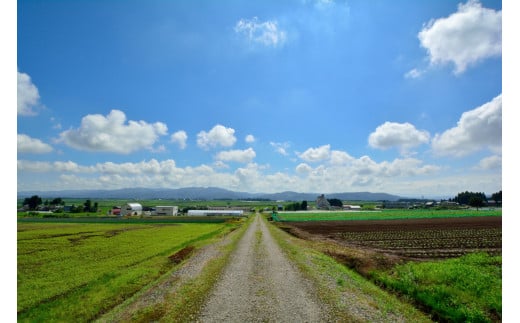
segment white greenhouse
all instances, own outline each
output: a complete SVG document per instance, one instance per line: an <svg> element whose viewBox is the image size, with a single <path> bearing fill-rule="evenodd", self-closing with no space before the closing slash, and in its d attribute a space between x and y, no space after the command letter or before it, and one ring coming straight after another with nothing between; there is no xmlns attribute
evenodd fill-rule
<svg viewBox="0 0 520 323"><path fill-rule="evenodd" d="M122 208L121 213L121 215L127 216L128 215L142 215L143 209L142 205L138 203L128 203Z"/></svg>

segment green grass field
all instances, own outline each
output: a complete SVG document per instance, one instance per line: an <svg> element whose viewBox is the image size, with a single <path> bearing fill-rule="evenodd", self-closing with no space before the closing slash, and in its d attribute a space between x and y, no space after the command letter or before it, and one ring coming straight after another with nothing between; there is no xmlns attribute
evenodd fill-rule
<svg viewBox="0 0 520 323"><path fill-rule="evenodd" d="M279 212L276 216L279 221L286 222L341 220L383 220L388 219L431 218L462 217L485 216L502 216L502 209L488 210L450 210L404 209L389 209L378 211L342 211L292 212Z"/></svg>
<svg viewBox="0 0 520 323"><path fill-rule="evenodd" d="M17 246L17 303L18 321L67 321L82 322L91 321L174 268L177 264L171 261L168 257L188 246L196 247L237 227L238 223L206 224L135 224L63 223L18 223Z"/></svg>
<svg viewBox="0 0 520 323"><path fill-rule="evenodd" d="M458 258L446 260L417 263L411 262L397 266L388 272L378 272L374 274L374 280L387 288L407 297L420 306L426 307L437 318L441 318L445 321L454 322L494 322L501 321L502 303L502 256L490 256L484 253L474 253Z"/></svg>

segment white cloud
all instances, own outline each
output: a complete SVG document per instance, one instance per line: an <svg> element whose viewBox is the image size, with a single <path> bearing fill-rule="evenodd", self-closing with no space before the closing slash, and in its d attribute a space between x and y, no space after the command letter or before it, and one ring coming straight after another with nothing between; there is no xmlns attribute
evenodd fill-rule
<svg viewBox="0 0 520 323"><path fill-rule="evenodd" d="M251 148L249 148L245 150L236 150L222 151L217 154L215 158L220 161L233 161L243 163L248 163L252 161L256 156L256 155L255 151Z"/></svg>
<svg viewBox="0 0 520 323"><path fill-rule="evenodd" d="M465 71L468 66L490 57L501 55L502 47L502 12L482 7L481 3L476 0L470 0L465 4L459 4L458 11L445 18L441 18L431 21L419 32L418 37L422 46L427 50L431 64L442 64L451 62L455 64L455 73L459 74Z"/></svg>
<svg viewBox="0 0 520 323"><path fill-rule="evenodd" d="M248 143L252 143L256 141L255 137L252 135L250 134L245 137L245 142Z"/></svg>
<svg viewBox="0 0 520 323"><path fill-rule="evenodd" d="M17 72L17 114L24 116L32 116L37 115L37 108L39 108L40 104L39 102L40 98L39 92L36 86L32 83L31 78L28 74Z"/></svg>
<svg viewBox="0 0 520 323"><path fill-rule="evenodd" d="M200 148L207 149L211 147L223 146L224 147L229 147L234 145L236 141L236 137L234 136L235 130L231 128L227 128L217 123L209 132L202 131L198 133L197 138L197 144Z"/></svg>
<svg viewBox="0 0 520 323"><path fill-rule="evenodd" d="M369 135L368 142L371 147L381 149L388 149L394 147L398 147L402 154L406 154L410 148L424 144L429 142L430 136L428 132L423 130L417 130L411 123L403 123L385 122L385 123L377 127L375 131Z"/></svg>
<svg viewBox="0 0 520 323"><path fill-rule="evenodd" d="M441 134L436 134L432 141L432 147L434 152L438 155L442 156L447 155L461 157L486 148L494 152L501 152L502 138L502 98L501 94L492 100L475 109L463 113L456 127L450 129Z"/></svg>
<svg viewBox="0 0 520 323"><path fill-rule="evenodd" d="M343 165L353 161L355 159L347 153L342 151L334 150L332 150L330 156L330 163L333 165Z"/></svg>
<svg viewBox="0 0 520 323"><path fill-rule="evenodd" d="M309 165L305 163L300 163L295 169L297 173L302 174L307 174L311 172L312 171L312 167Z"/></svg>
<svg viewBox="0 0 520 323"><path fill-rule="evenodd" d="M475 168L475 169L482 170L488 170L501 169L502 165L502 157L497 155L493 155L482 159L479 163Z"/></svg>
<svg viewBox="0 0 520 323"><path fill-rule="evenodd" d="M45 143L38 139L32 138L30 136L23 134L17 134L17 149L18 153L32 153L37 154L48 153L53 151L53 147Z"/></svg>
<svg viewBox="0 0 520 323"><path fill-rule="evenodd" d="M419 194L419 188L431 192L441 192L446 195L447 189L455 194L465 187L474 189L479 180L485 181L486 186L495 190L491 177L471 176L458 183L449 181L449 177L436 181L437 176L446 174L439 172L440 167L426 164L419 160L411 158L397 159L378 163L366 156L353 158L347 163L340 165L328 163L312 167L306 163L302 163L295 167L295 173L281 172L269 172L269 166L254 163L232 170L223 163L218 167L218 161L214 166L202 165L191 167L177 167L175 161L171 159L160 161L154 159L146 161L117 163L107 162L90 165L80 165L70 161L58 162L18 161L18 190L29 190L34 188L54 190L59 189L111 189L125 187L137 187L164 188L198 186L216 186L236 190L252 192L277 192L296 189L302 192L319 192L366 191L384 191L396 194L408 192ZM500 174L494 176L494 181L500 182Z"/></svg>
<svg viewBox="0 0 520 323"><path fill-rule="evenodd" d="M280 29L276 20L270 20L262 22L256 17L249 19L240 19L236 24L234 28L235 32L245 37L249 43L275 47L283 45L287 38L286 31Z"/></svg>
<svg viewBox="0 0 520 323"><path fill-rule="evenodd" d="M272 142L270 142L270 144L275 150L278 153L285 156L289 155L289 152L288 154L287 150L290 146L290 144L286 142L282 143Z"/></svg>
<svg viewBox="0 0 520 323"><path fill-rule="evenodd" d="M171 142L178 144L180 149L185 149L188 136L186 132L182 130L180 131L178 131L173 134L172 134L170 138Z"/></svg>
<svg viewBox="0 0 520 323"><path fill-rule="evenodd" d="M419 78L423 73L424 72L416 68L414 68L405 74L405 78L413 78L411 79Z"/></svg>
<svg viewBox="0 0 520 323"><path fill-rule="evenodd" d="M304 152L298 155L299 157L305 161L310 162L317 162L325 160L330 158L330 145L325 145L315 148L310 148L308 149Z"/></svg>
<svg viewBox="0 0 520 323"><path fill-rule="evenodd" d="M81 150L100 152L110 152L122 154L127 154L142 149L152 149L153 144L157 141L159 136L167 134L167 127L164 123L158 122L151 124L141 121L129 121L126 124L126 116L121 110L112 110L106 117L99 114L94 114L83 117L79 128L75 129L70 129L61 133L58 141L66 144L71 147Z"/></svg>

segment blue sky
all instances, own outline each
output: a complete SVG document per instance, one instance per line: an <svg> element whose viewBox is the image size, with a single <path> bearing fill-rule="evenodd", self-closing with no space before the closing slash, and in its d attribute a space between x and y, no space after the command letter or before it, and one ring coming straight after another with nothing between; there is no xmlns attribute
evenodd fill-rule
<svg viewBox="0 0 520 323"><path fill-rule="evenodd" d="M418 197L452 197L462 191L480 191L489 195L502 189L502 1L341 1L337 0L243 1L29 1L17 1L16 41L17 89L17 190L112 189L131 187L176 188L191 186L216 186L237 191L262 192L298 191L322 193L368 191Z"/></svg>

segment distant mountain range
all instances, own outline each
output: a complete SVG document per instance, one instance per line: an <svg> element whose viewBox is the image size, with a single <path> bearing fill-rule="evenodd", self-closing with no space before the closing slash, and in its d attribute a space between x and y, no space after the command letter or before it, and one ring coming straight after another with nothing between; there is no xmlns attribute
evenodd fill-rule
<svg viewBox="0 0 520 323"><path fill-rule="evenodd" d="M22 191L17 194L18 198L24 198L37 195L43 198L75 198L98 199L125 199L140 200L163 199L179 200L183 199L194 200L246 200L250 199L261 200L271 200L276 201L280 200L287 201L314 201L321 193L301 193L288 191L277 193L257 193L237 192L215 187L186 187L188 188L168 189L130 188L111 190L73 190L51 191ZM403 197L384 193L358 192L347 192L343 193L335 193L325 194L326 199L336 198L342 200L367 201L397 201Z"/></svg>

